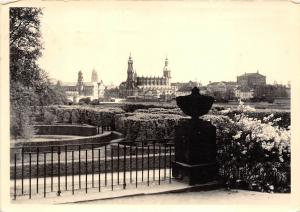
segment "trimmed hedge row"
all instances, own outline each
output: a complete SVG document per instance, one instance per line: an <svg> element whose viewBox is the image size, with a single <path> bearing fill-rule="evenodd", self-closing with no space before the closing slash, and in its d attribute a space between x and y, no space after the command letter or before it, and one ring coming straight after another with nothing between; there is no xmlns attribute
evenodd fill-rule
<svg viewBox="0 0 300 212"><path fill-rule="evenodd" d="M43 108L43 111L41 111L41 115L45 114L45 112L55 115L56 121L60 123L72 123L87 124L95 126L109 126L113 127L115 123L114 119L116 114L120 114L125 113L125 111L118 107L114 107L84 106L49 106Z"/></svg>

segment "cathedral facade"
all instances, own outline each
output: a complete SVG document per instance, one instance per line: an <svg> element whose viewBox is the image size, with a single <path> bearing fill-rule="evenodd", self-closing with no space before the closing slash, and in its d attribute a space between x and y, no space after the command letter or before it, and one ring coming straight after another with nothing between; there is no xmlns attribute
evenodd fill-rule
<svg viewBox="0 0 300 212"><path fill-rule="evenodd" d="M138 76L136 72L133 67L133 60L130 54L128 61L127 76L127 80L121 83L119 88L120 92L120 96L126 98L130 97L153 98L159 98L162 96L175 96L176 90L176 86L171 86L171 71L169 67L169 63L166 57L165 62L163 69L163 76L159 77L155 77L149 76L151 77Z"/></svg>
<svg viewBox="0 0 300 212"><path fill-rule="evenodd" d="M98 80L98 76L96 71L94 70L93 69L90 82L85 82L84 80L82 71L78 71L78 77L77 82L64 82L58 81L59 86L64 90L66 94L68 99L69 99L75 103L78 102L79 99L88 97L92 100L96 99L103 98L104 94L104 87L103 82Z"/></svg>

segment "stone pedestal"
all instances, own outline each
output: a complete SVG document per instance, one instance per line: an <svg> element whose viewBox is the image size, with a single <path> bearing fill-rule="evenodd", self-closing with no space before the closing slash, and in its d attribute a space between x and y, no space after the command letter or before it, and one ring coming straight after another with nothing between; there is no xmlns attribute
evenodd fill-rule
<svg viewBox="0 0 300 212"><path fill-rule="evenodd" d="M217 179L217 175L216 152L216 128L209 122L194 118L181 123L176 127L175 144L175 159L172 163L172 176L178 180L187 181L191 185L205 183L213 181Z"/></svg>

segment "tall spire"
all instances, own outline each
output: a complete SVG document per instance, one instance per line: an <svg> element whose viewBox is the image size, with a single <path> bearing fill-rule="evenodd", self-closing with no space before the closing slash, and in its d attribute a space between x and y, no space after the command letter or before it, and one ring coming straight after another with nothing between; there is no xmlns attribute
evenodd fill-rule
<svg viewBox="0 0 300 212"><path fill-rule="evenodd" d="M171 73L171 72L168 65L168 58L166 57L165 61L165 65L163 69L163 75L166 80L166 84L169 85L170 85Z"/></svg>
<svg viewBox="0 0 300 212"><path fill-rule="evenodd" d="M128 62L128 67L129 69L129 65L130 63L132 67L133 62L131 54L131 51L129 57Z"/></svg>
<svg viewBox="0 0 300 212"><path fill-rule="evenodd" d="M78 83L83 83L83 74L81 70L78 72Z"/></svg>
<svg viewBox="0 0 300 212"><path fill-rule="evenodd" d="M83 74L81 70L78 72L78 73L77 89L78 89L79 94L80 96L83 92Z"/></svg>
<svg viewBox="0 0 300 212"><path fill-rule="evenodd" d="M91 82L98 82L98 77L97 73L95 69L92 70Z"/></svg>
<svg viewBox="0 0 300 212"><path fill-rule="evenodd" d="M131 56L131 51L129 57L128 62L127 77L127 88L131 88L131 90L134 86L134 77L133 62Z"/></svg>

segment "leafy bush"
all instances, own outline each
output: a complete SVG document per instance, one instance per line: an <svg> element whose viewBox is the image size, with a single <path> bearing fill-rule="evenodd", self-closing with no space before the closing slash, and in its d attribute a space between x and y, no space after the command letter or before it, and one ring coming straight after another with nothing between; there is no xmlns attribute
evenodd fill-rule
<svg viewBox="0 0 300 212"><path fill-rule="evenodd" d="M34 134L35 136L36 130L35 131L34 126L29 124L29 123L30 122L26 123L23 125L22 126L21 132L20 136L25 139L28 140L33 137Z"/></svg>
<svg viewBox="0 0 300 212"><path fill-rule="evenodd" d="M33 89L25 87L20 83L15 83L10 86L10 94L11 92L10 101L11 99L10 106L10 134L16 138L18 137L22 137L27 139L31 137L31 132L33 135L33 131L30 128L32 112L30 106L30 104L36 102L37 100L37 96L34 92Z"/></svg>
<svg viewBox="0 0 300 212"><path fill-rule="evenodd" d="M121 107L124 111L129 112L133 112L138 109L145 109L156 108L171 109L178 108L175 103L156 103L152 102L150 103L127 103L121 106L123 107Z"/></svg>
<svg viewBox="0 0 300 212"><path fill-rule="evenodd" d="M56 116L52 113L47 111L47 110L44 112L44 116L43 120L45 124L54 124L56 121Z"/></svg>
<svg viewBox="0 0 300 212"><path fill-rule="evenodd" d="M91 98L89 97L85 97L87 98L83 98L79 99L79 103L80 105L85 104L90 104L91 102Z"/></svg>
<svg viewBox="0 0 300 212"><path fill-rule="evenodd" d="M93 99L95 100L92 100L90 104L93 105L99 105L100 103L101 102L97 99Z"/></svg>
<svg viewBox="0 0 300 212"><path fill-rule="evenodd" d="M271 120L274 116L272 114L260 120L256 118L252 118L242 112L238 115L235 115L232 119L226 116L212 121L217 126L217 137L218 155L217 159L223 172L224 179L229 187L234 187L259 191L276 192L290 192L290 129L286 129L278 126L276 119Z"/></svg>

